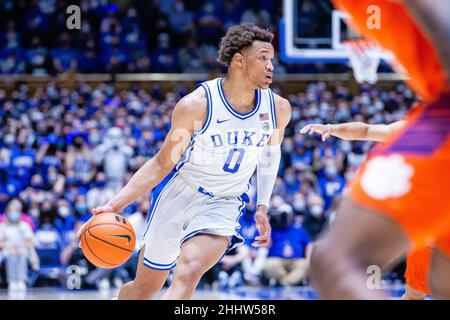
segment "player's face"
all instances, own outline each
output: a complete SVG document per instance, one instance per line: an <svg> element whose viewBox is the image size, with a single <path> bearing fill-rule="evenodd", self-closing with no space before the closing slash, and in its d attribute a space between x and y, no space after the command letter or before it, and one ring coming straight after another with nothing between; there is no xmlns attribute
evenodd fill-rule
<svg viewBox="0 0 450 320"><path fill-rule="evenodd" d="M273 73L274 67L272 63L274 56L274 50L273 46L269 43L260 41L255 41L252 46L245 52L244 57L244 69L247 76L251 82L255 84L257 88L268 88L272 82Z"/></svg>

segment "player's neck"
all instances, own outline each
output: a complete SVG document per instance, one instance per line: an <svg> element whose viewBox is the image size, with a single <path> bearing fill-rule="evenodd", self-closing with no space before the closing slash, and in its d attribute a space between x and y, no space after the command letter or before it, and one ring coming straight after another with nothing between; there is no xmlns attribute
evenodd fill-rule
<svg viewBox="0 0 450 320"><path fill-rule="evenodd" d="M249 82L241 77L234 75L228 74L224 79L222 83L222 88L225 96L227 100L235 110L241 113L245 113L249 112L253 109L255 104L256 92L254 86L249 85Z"/></svg>

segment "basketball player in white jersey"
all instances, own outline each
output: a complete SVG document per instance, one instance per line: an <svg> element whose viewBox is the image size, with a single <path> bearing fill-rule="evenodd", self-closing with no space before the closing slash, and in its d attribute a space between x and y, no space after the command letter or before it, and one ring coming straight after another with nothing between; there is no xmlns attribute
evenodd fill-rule
<svg viewBox="0 0 450 320"><path fill-rule="evenodd" d="M257 168L257 210L254 216L259 234L254 241L254 246L265 246L269 243L271 230L267 214L270 199L280 162L280 147L284 134L284 130L290 119L291 109L288 101L273 93L269 88L272 81L274 49L271 43L274 34L251 24L246 23L231 27L222 39L218 61L228 66L228 73L226 77L205 82L179 101L173 111L171 128L159 152L136 172L124 188L103 206L93 209L94 214L105 212L119 212L135 200L153 190L147 228L143 238L136 278L122 287L118 299L149 299L160 291L170 271L175 268L171 285L161 298L166 299L190 299L202 275L219 261L227 251L241 244L243 240L239 233L239 218L244 207L250 178Z"/></svg>

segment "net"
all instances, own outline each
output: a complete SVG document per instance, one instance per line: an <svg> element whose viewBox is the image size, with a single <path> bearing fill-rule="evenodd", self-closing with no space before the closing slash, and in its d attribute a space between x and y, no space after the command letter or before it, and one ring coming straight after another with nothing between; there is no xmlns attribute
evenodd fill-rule
<svg viewBox="0 0 450 320"><path fill-rule="evenodd" d="M348 40L344 42L349 58L351 67L353 68L355 78L358 83L362 83L366 82L372 84L376 82L378 78L377 75L377 71L380 61L380 57L377 53L379 52L379 47L375 44L363 39L355 39L351 40Z"/></svg>

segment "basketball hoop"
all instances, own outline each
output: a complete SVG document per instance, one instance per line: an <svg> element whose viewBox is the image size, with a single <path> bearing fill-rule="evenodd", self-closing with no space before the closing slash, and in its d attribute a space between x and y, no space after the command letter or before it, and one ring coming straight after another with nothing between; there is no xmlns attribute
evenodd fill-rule
<svg viewBox="0 0 450 320"><path fill-rule="evenodd" d="M379 51L379 47L375 44L363 39L355 39L353 40L348 40L344 42L345 47L349 57L351 67L353 69L355 78L358 83L362 83L366 82L372 84L376 82L378 78L377 75L377 71L380 61L380 56L376 53Z"/></svg>

